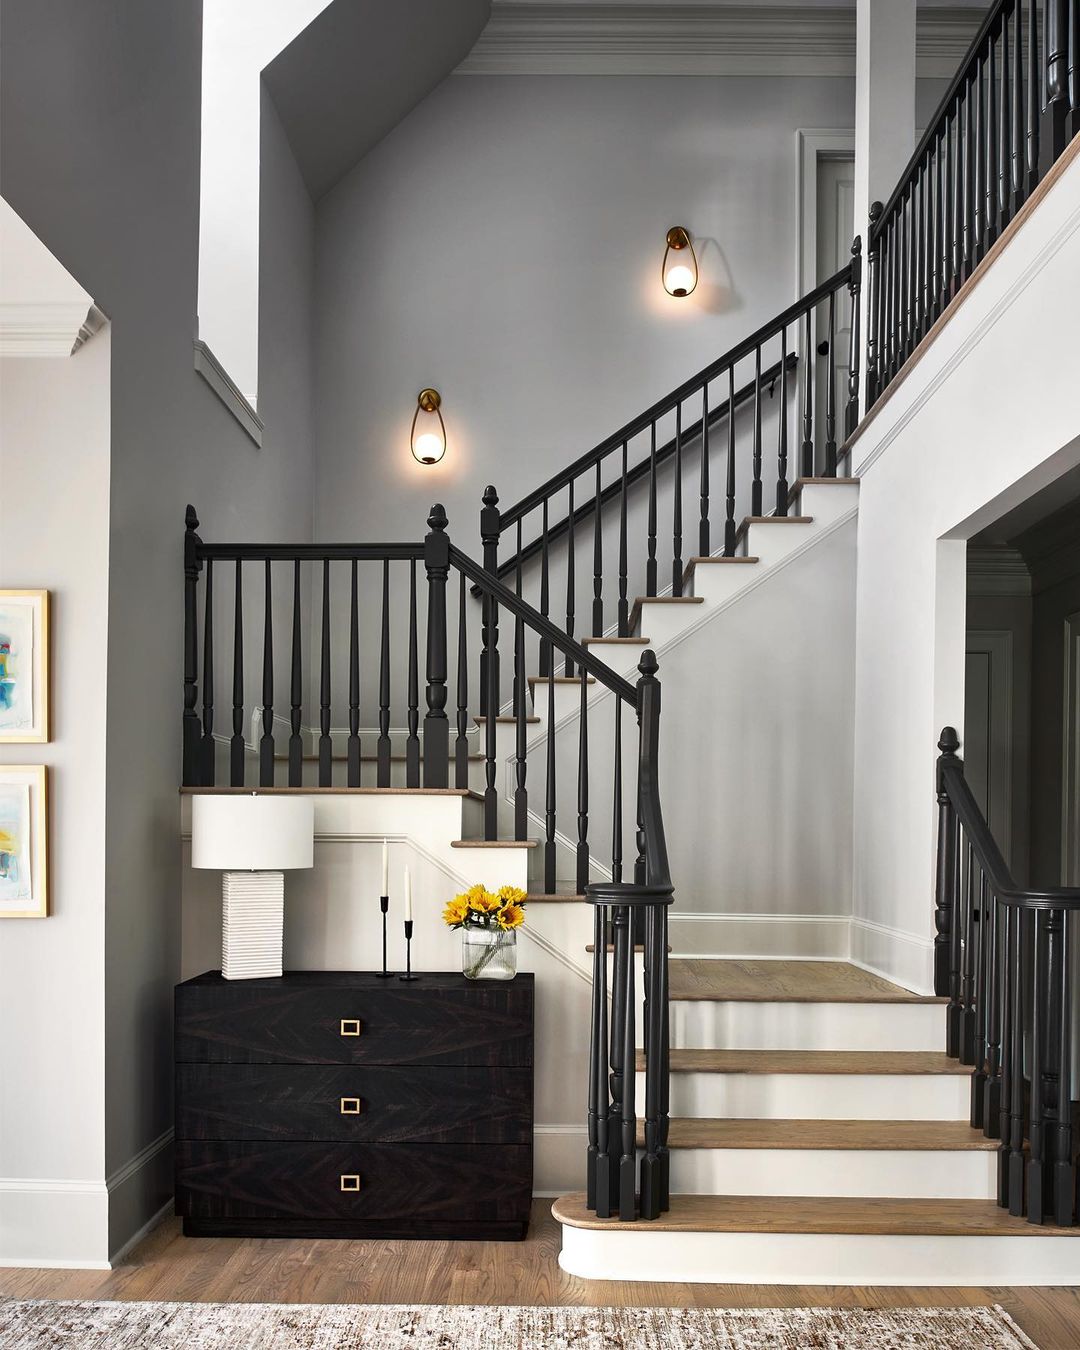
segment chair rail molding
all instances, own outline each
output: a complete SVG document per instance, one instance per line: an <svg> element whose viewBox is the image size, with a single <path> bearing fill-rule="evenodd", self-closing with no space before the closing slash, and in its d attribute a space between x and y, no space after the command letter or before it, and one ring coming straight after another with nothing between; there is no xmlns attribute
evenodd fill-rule
<svg viewBox="0 0 1080 1350"><path fill-rule="evenodd" d="M766 6L641 3L502 3L496 0L488 26L454 74L744 75L854 76L855 68L855 8L847 7ZM920 13L917 37L918 76L948 78L954 73L978 26L980 13L968 7L948 7Z"/></svg>

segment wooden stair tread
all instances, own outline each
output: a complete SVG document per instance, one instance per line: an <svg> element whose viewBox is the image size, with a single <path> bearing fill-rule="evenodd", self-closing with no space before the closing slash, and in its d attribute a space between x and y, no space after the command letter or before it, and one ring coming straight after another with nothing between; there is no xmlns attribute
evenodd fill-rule
<svg viewBox="0 0 1080 1350"><path fill-rule="evenodd" d="M671 1072L695 1072L749 1074L947 1075L969 1077L973 1070L941 1052L923 1051L727 1050L707 1049L673 1049L670 1053ZM638 1069L644 1068L643 1053L638 1053Z"/></svg>
<svg viewBox="0 0 1080 1350"><path fill-rule="evenodd" d="M486 840L463 839L451 841L451 848L523 849L524 848L531 849L539 846L539 841L534 839L530 840Z"/></svg>
<svg viewBox="0 0 1080 1350"><path fill-rule="evenodd" d="M669 1144L672 1149L720 1149L906 1151L997 1151L1000 1141L987 1138L981 1130L973 1129L966 1120L845 1120L770 1118L762 1119L697 1118L671 1118Z"/></svg>
<svg viewBox="0 0 1080 1350"><path fill-rule="evenodd" d="M735 542L737 546L746 536L751 525L768 524L790 524L799 525L813 523L813 517L807 516L779 516L773 515L771 516L748 516L743 519L736 532Z"/></svg>
<svg viewBox="0 0 1080 1350"><path fill-rule="evenodd" d="M798 478L788 491L788 503L789 507L798 499L804 487L809 486L827 486L834 485L857 486L861 480L855 477L824 477L809 476Z"/></svg>
<svg viewBox="0 0 1080 1350"><path fill-rule="evenodd" d="M413 788L392 786L388 787L306 786L260 786L254 784L243 787L196 787L186 786L180 788L181 795L226 795L230 794L257 795L281 794L392 795L435 795L464 797L474 795L469 789L418 787Z"/></svg>
<svg viewBox="0 0 1080 1350"><path fill-rule="evenodd" d="M525 903L564 903L585 902L587 897L582 894L566 893L526 893Z"/></svg>
<svg viewBox="0 0 1080 1350"><path fill-rule="evenodd" d="M592 645L605 644L639 645L646 646L652 641L648 637L633 637L629 636L623 637L611 636L609 637L589 637L582 639L582 645L587 647Z"/></svg>
<svg viewBox="0 0 1080 1350"><path fill-rule="evenodd" d="M580 686L580 676L560 676L550 677L536 676L529 677L527 682L530 686L550 683ZM587 676L586 680L587 684L592 685L596 683L595 677Z"/></svg>
<svg viewBox="0 0 1080 1350"><path fill-rule="evenodd" d="M635 608L645 604L699 604L704 603L704 597L682 596L646 596L644 597L636 597L634 603Z"/></svg>
<svg viewBox="0 0 1080 1350"><path fill-rule="evenodd" d="M747 555L737 556L703 556L693 557L689 560L687 571L691 568L700 565L729 564L755 564L760 561L759 557Z"/></svg>
<svg viewBox="0 0 1080 1350"><path fill-rule="evenodd" d="M499 715L495 717L496 724L505 724L516 725L517 717L512 715ZM528 724L535 724L540 722L541 718L537 715L527 715L523 720ZM479 715L474 718L475 722L480 725L486 724L487 720L486 715ZM481 756L481 758L486 758L486 756Z"/></svg>
<svg viewBox="0 0 1080 1350"><path fill-rule="evenodd" d="M989 1200L821 1197L673 1195L668 1213L640 1225L643 1232L765 1232L824 1234L940 1236L1080 1237L1080 1227L1062 1228L1032 1224L1023 1218L1016 1218ZM556 1221L570 1226L593 1230L634 1231L617 1219L599 1219L587 1209L585 1193L578 1192L560 1197L551 1208Z"/></svg>
<svg viewBox="0 0 1080 1350"><path fill-rule="evenodd" d="M847 962L678 958L670 963L670 996L672 1000L742 1001L753 1002L897 1003L946 1003L945 999L915 994Z"/></svg>
<svg viewBox="0 0 1080 1350"><path fill-rule="evenodd" d="M643 954L645 949L643 944L635 944L634 949L635 953ZM595 952L595 943L588 943L585 948L586 952L591 954ZM605 949L608 954L614 953L614 944L610 943L606 945ZM666 949L670 953L671 949L670 944Z"/></svg>

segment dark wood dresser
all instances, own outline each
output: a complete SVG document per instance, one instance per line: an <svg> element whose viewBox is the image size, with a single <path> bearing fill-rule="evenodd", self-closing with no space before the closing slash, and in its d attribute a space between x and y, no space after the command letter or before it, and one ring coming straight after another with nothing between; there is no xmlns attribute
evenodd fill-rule
<svg viewBox="0 0 1080 1350"><path fill-rule="evenodd" d="M526 1232L532 1189L533 1053L534 979L527 973L507 982L467 980L459 974L424 973L414 984L363 973L297 972L274 978L229 982L213 971L177 986L175 1001L176 1119L176 1210L188 1235L343 1237L522 1238Z"/></svg>

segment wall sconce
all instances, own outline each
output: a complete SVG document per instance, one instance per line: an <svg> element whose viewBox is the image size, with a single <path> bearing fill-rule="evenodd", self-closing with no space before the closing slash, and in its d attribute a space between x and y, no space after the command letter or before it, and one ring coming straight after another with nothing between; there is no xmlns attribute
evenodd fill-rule
<svg viewBox="0 0 1080 1350"><path fill-rule="evenodd" d="M696 255L687 230L682 227L672 227L666 234L666 248L662 265L662 278L665 290L673 297L685 297L695 290L698 280L698 269Z"/></svg>
<svg viewBox="0 0 1080 1350"><path fill-rule="evenodd" d="M427 465L435 464L443 458L446 448L446 432L440 409L442 396L433 388L424 388L419 394L412 424L410 439L412 454L419 463Z"/></svg>

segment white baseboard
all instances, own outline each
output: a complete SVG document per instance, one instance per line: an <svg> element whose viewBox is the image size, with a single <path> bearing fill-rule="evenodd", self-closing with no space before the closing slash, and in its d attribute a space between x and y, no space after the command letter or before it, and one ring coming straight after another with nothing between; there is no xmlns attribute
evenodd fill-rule
<svg viewBox="0 0 1080 1350"><path fill-rule="evenodd" d="M933 995L933 940L856 916L851 919L850 959L852 963L916 993Z"/></svg>
<svg viewBox="0 0 1080 1350"><path fill-rule="evenodd" d="M588 1136L584 1124L535 1124L534 1129L534 1196L555 1198L570 1191L580 1190L584 1185Z"/></svg>
<svg viewBox="0 0 1080 1350"><path fill-rule="evenodd" d="M706 914L672 912L669 916L669 939L673 955L700 957L740 957L750 959L803 959L840 960L848 958L850 917L846 915L812 915L740 913Z"/></svg>

